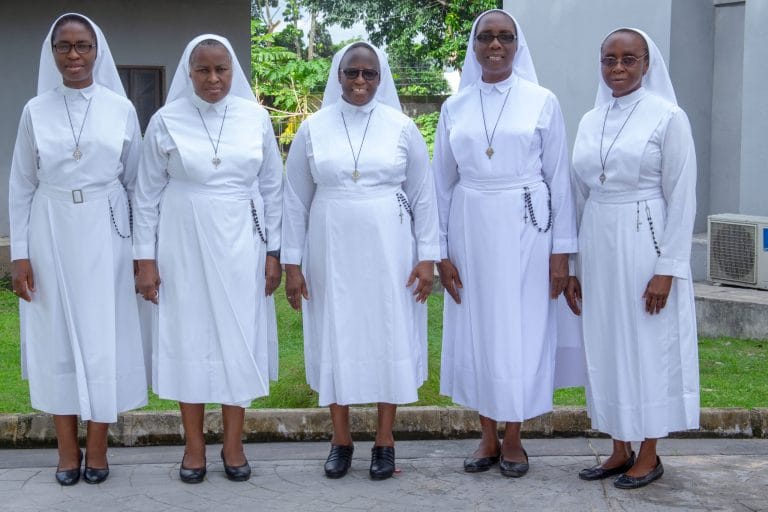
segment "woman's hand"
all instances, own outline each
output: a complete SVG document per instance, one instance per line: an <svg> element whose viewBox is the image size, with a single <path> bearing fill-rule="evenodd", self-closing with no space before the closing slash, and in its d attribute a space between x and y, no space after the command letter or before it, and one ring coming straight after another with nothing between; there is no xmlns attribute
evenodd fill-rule
<svg viewBox="0 0 768 512"><path fill-rule="evenodd" d="M438 271L442 285L452 298L456 304L461 304L461 300L458 289L464 288L463 287L458 271L454 264L448 259L442 259L437 265Z"/></svg>
<svg viewBox="0 0 768 512"><path fill-rule="evenodd" d="M282 269L279 260L273 256L267 255L266 258L265 270L266 284L265 292L267 296L272 295L275 290L279 285L282 278Z"/></svg>
<svg viewBox="0 0 768 512"><path fill-rule="evenodd" d="M31 293L35 291L32 267L29 259L19 259L13 261L11 267L12 289L14 293L20 298L30 303L32 298Z"/></svg>
<svg viewBox="0 0 768 512"><path fill-rule="evenodd" d="M137 291L144 299L158 305L159 299L159 288L161 281L155 259L145 259L143 260L136 260L136 264L138 269L135 278Z"/></svg>
<svg viewBox="0 0 768 512"><path fill-rule="evenodd" d="M297 311L301 311L302 307L302 296L305 300L309 300L309 296L306 282L299 265L293 264L285 264L286 278L286 285L285 283L286 296L291 307Z"/></svg>
<svg viewBox="0 0 768 512"><path fill-rule="evenodd" d="M573 276L570 276L566 287L564 293L568 305L573 313L577 316L581 314L581 309L582 293L580 283L577 277Z"/></svg>
<svg viewBox="0 0 768 512"><path fill-rule="evenodd" d="M568 283L569 274L568 259L568 254L550 254L550 267L549 271L550 279L550 295L551 299L556 299L565 289Z"/></svg>
<svg viewBox="0 0 768 512"><path fill-rule="evenodd" d="M417 302L424 303L429 296L432 290L434 278L434 263L431 261L422 261L416 264L409 277L406 286L409 287L415 283L418 279L418 284L413 293Z"/></svg>
<svg viewBox="0 0 768 512"><path fill-rule="evenodd" d="M666 302L671 289L673 276L665 275L654 275L649 282L643 295L646 302L645 309L650 315L657 314L666 306Z"/></svg>

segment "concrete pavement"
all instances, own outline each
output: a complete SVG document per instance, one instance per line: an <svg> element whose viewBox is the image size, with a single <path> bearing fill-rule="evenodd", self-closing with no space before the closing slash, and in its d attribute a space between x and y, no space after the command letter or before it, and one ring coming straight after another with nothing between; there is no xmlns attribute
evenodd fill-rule
<svg viewBox="0 0 768 512"><path fill-rule="evenodd" d="M467 474L462 471L462 459L475 448L476 440L400 441L397 445L399 474L387 481L371 481L368 476L370 442L357 443L352 469L346 477L336 481L325 478L321 469L329 447L326 442L254 443L245 447L254 472L249 482L236 483L226 480L219 457L219 444L208 447L208 475L202 484L188 486L177 479L182 446L110 448L111 476L105 483L93 486L83 482L64 489L53 480L56 452L52 449L0 449L0 510L19 512L58 511L140 511L144 512L285 510L398 511L492 511L496 510L579 511L655 511L659 510L768 511L768 439L670 439L661 441L659 449L666 471L663 479L641 490L623 491L614 488L611 481L583 482L577 478L577 470L597 463L610 449L609 439L581 438L524 440L532 470L523 479L506 479L495 468L487 473Z"/></svg>

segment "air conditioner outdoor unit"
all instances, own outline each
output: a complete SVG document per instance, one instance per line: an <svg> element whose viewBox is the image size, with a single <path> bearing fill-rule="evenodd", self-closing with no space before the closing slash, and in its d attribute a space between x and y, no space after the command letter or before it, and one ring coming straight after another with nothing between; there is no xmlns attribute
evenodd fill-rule
<svg viewBox="0 0 768 512"><path fill-rule="evenodd" d="M768 290L768 217L764 217L732 214L720 214L708 216L708 236L709 244L707 272L708 279L713 282Z"/></svg>

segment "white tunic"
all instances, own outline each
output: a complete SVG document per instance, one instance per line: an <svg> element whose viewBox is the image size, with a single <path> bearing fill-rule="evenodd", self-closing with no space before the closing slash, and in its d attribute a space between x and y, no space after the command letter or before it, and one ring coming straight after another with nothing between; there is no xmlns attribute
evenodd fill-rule
<svg viewBox="0 0 768 512"><path fill-rule="evenodd" d="M460 306L445 295L441 379L441 392L458 403L478 410L481 415L503 421L521 421L552 410L557 302L549 299L549 254L576 252L576 234L565 129L559 105L552 92L514 75L497 84L475 83L447 100L443 106L437 131L433 163L440 216L441 255L456 264L462 284ZM492 142L494 155L489 159L485 152L488 146L480 102L481 92L488 137L499 119ZM547 231L549 215L547 188L551 191L552 228ZM508 97L503 115L499 117L507 92ZM530 198L530 209L526 207L526 190Z"/></svg>
<svg viewBox="0 0 768 512"><path fill-rule="evenodd" d="M132 196L141 137L135 110L128 100L97 84L78 90L61 86L31 99L23 109L11 167L9 203L10 208L12 260L30 258L36 290L30 303L20 300L20 319L23 375L29 379L32 407L49 413L63 415L80 415L82 419L108 423L117 421L117 413L145 405L147 400L144 366L133 280L128 196ZM78 163L73 157L75 142L72 131L79 135L81 125L80 148L82 156ZM70 125L66 105L72 117Z"/></svg>
<svg viewBox="0 0 768 512"><path fill-rule="evenodd" d="M581 121L575 143L573 161L580 199L586 201L581 219L579 236L583 306L583 327L588 370L588 410L594 428L620 440L631 441L664 437L670 432L699 427L699 392L696 323L689 261L695 210L696 160L689 123L685 113L675 105L641 89L588 112ZM645 310L644 290L654 274L675 276L666 306L659 314L649 315ZM607 108L608 113L603 144L604 160L609 145L616 140L606 160L605 181L601 186L600 140ZM617 133L635 106L635 111L618 137Z"/></svg>
<svg viewBox="0 0 768 512"><path fill-rule="evenodd" d="M193 95L171 102L154 115L147 130L139 170L136 207L136 240L133 255L138 259L156 259L161 280L153 388L160 397L191 403L219 403L248 406L253 398L268 395L270 378L277 378L277 346L274 300L265 296L265 251L280 248L282 164L267 111L256 103L231 95L213 105ZM215 145L221 131L218 152L220 166L213 166L214 150L199 115L203 117Z"/></svg>
<svg viewBox="0 0 768 512"><path fill-rule="evenodd" d="M307 381L319 394L319 405L382 402L399 404L417 401L417 389L427 377L426 305L417 303L406 283L417 261L434 261L439 257L437 213L426 145L413 122L402 113L375 100L360 108L341 101L314 114L301 125L288 156L284 206L282 262L290 264L302 263L310 299L303 302L304 340ZM342 118L343 112L352 146L357 154L370 116L370 122L358 161L359 181L353 181L354 162Z"/></svg>

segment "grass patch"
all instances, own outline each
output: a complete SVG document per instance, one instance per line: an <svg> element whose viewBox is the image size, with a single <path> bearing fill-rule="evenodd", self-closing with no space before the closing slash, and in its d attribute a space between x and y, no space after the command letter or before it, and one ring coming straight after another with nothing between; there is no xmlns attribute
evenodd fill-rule
<svg viewBox="0 0 768 512"><path fill-rule="evenodd" d="M740 340L728 338L699 339L701 386L701 405L705 407L764 407L768 400L768 340ZM269 396L254 401L252 408L300 408L317 406L317 396L305 382L301 315L291 309L282 288L276 292L276 301L280 350L279 380L272 384ZM17 299L10 291L0 288L0 413L16 413L31 412L27 383L21 380ZM431 296L428 302L429 315L428 336L429 374L427 382L420 388L418 405L451 405L451 400L439 394L440 351L442 327L442 296ZM555 405L585 405L584 388L569 388L555 392ZM177 402L160 399L152 393L146 410L177 410Z"/></svg>

